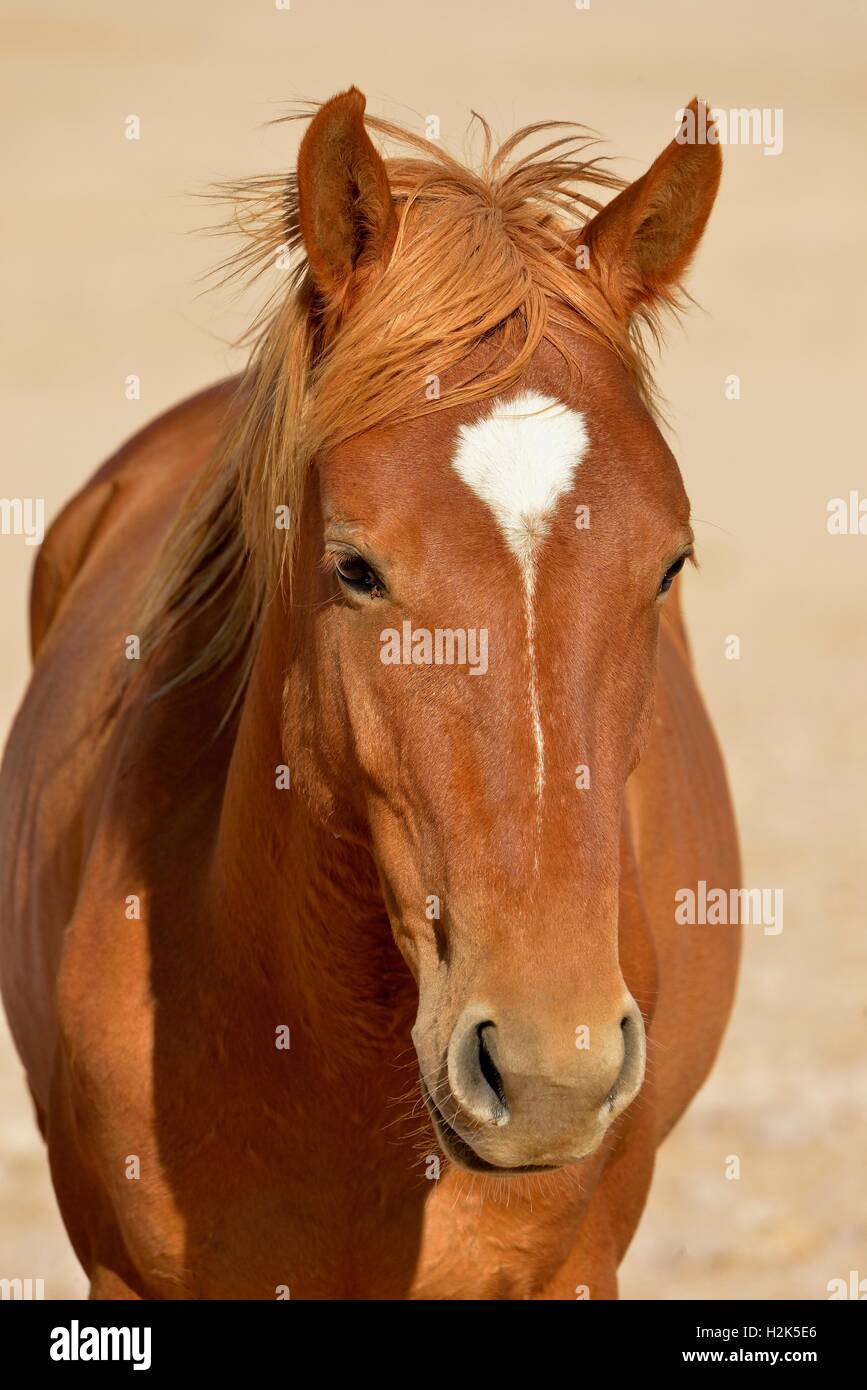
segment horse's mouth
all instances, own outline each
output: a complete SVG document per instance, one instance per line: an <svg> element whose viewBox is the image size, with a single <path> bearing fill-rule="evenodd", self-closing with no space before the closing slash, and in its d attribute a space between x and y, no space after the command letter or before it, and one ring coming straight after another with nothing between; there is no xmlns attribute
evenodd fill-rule
<svg viewBox="0 0 867 1390"><path fill-rule="evenodd" d="M423 1076L420 1079L423 1098L433 1122L437 1137L448 1158L457 1165L476 1172L507 1176L557 1171L554 1165L501 1166L484 1160L475 1151L457 1132L445 1118L439 1107L433 1099Z"/></svg>

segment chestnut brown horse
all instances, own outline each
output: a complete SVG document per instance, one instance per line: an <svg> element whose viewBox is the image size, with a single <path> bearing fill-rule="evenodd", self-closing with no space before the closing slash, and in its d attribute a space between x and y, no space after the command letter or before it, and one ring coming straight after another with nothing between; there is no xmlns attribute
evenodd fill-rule
<svg viewBox="0 0 867 1390"><path fill-rule="evenodd" d="M423 139L366 116L356 88L313 110L294 175L242 185L237 219L251 238L231 268L275 273L279 284L243 374L174 409L127 444L61 513L38 556L31 607L35 671L6 752L2 781L2 986L67 1228L96 1298L609 1298L648 1193L656 1149L709 1072L731 1007L739 947L735 930L676 923L675 893L703 879L727 890L739 882L737 843L722 764L696 686L680 615L676 576L695 543L680 472L658 429L640 328L671 303L712 207L721 171L719 146L676 140L627 188L590 158L574 132L520 155L529 128L496 149L488 131L478 173ZM404 144L385 159L369 133Z"/></svg>

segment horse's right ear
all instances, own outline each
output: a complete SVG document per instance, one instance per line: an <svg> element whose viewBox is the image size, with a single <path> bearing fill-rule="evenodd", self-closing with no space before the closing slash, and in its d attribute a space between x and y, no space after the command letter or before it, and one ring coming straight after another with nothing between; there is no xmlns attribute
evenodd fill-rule
<svg viewBox="0 0 867 1390"><path fill-rule="evenodd" d="M364 124L365 96L354 86L325 103L314 117L300 145L297 168L299 222L312 279L326 310L338 316L357 290L386 265L396 235L397 220L384 162L370 140Z"/></svg>

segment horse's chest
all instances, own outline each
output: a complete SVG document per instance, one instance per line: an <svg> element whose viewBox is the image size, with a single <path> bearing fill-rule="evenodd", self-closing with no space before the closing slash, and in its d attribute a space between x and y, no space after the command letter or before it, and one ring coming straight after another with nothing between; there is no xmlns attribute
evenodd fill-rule
<svg viewBox="0 0 867 1390"><path fill-rule="evenodd" d="M177 1201L184 1215L183 1254L165 1264L154 1257L161 1246L178 1254L171 1215L162 1241L151 1220L140 1230L141 1242L132 1254L139 1269L164 1270L152 1292L163 1297L213 1298L297 1299L530 1298L554 1276L574 1243L575 1212L567 1209L510 1210L507 1203L481 1204L466 1197L466 1174L448 1174L440 1191L398 1190L360 1155L355 1165L334 1162L301 1176L292 1163L262 1162L230 1146L201 1151L198 1174L174 1175Z"/></svg>

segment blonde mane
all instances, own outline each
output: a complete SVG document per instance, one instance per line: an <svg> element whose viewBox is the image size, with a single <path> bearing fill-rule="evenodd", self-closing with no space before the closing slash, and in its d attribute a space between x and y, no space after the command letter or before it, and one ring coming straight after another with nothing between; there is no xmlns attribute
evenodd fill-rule
<svg viewBox="0 0 867 1390"><path fill-rule="evenodd" d="M626 186L596 158L584 158L591 141L572 123L544 122L524 127L496 148L488 124L476 116L484 148L477 174L438 145L386 121L366 116L366 126L399 151L385 162L400 224L387 270L324 345L299 229L295 174L254 178L220 188L235 200L231 228L244 234L244 244L218 268L225 278L254 279L280 259L290 267L250 332L251 355L239 387L233 423L188 496L153 566L141 622L143 653L164 651L178 630L207 606L220 602L219 619L209 638L169 685L177 685L232 666L238 673L236 697L244 688L266 602L282 582L290 591L298 527L277 528L276 516L299 517L308 468L319 453L380 423L405 420L494 395L516 382L542 340L553 342L574 367L563 329L587 334L615 351L652 407L653 386L639 331L620 323L592 279L575 268L575 243L581 228L601 206L591 191ZM483 340L491 343L490 364L481 375L460 374L462 365ZM426 382L450 371L459 383L438 399L427 399ZM569 131L522 155L518 150L533 135L568 127ZM313 104L285 120L314 115Z"/></svg>

